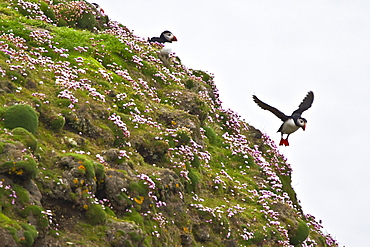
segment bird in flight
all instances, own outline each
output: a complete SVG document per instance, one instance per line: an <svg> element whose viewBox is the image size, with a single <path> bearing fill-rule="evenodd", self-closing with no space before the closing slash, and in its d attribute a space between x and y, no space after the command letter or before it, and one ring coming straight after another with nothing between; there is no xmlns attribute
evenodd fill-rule
<svg viewBox="0 0 370 247"><path fill-rule="evenodd" d="M301 128L305 131L307 120L301 116L302 113L311 107L314 99L314 95L312 91L309 91L299 106L298 109L293 112L291 116L286 115L279 110L265 103L260 100L253 94L253 99L256 104L263 109L271 112L283 121L283 123L277 132L281 132L281 139L279 145L289 146L288 139L289 135ZM283 134L287 134L287 136L284 140Z"/></svg>

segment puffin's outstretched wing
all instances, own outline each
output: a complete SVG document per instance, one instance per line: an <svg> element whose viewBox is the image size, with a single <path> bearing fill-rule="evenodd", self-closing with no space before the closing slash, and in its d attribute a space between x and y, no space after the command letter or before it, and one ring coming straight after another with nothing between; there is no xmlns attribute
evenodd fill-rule
<svg viewBox="0 0 370 247"><path fill-rule="evenodd" d="M287 116L283 113L277 109L265 103L260 100L254 95L253 94L253 99L256 104L262 108L262 109L267 110L271 112L279 118L284 122L289 119L289 116Z"/></svg>
<svg viewBox="0 0 370 247"><path fill-rule="evenodd" d="M299 108L292 113L292 115L297 114L301 115L303 112L311 107L314 99L314 95L312 91L309 91L306 96L303 100L299 106Z"/></svg>

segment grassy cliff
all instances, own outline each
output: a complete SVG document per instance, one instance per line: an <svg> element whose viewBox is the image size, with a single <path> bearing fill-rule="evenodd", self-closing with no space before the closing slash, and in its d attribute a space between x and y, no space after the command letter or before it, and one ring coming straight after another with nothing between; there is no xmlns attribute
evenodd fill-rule
<svg viewBox="0 0 370 247"><path fill-rule="evenodd" d="M148 43L145 39L136 36L121 24L111 21L86 2L62 0L0 0L0 203L0 238L5 246L338 246L331 236L323 234L322 228L313 216L303 213L291 184L291 168L269 138L240 119L236 113L222 108L212 74L187 68L175 54L164 51L161 45Z"/></svg>

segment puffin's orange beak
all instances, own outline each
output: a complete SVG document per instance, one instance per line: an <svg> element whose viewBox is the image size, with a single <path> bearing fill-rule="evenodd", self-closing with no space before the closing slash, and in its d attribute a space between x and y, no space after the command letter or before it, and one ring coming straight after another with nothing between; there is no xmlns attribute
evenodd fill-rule
<svg viewBox="0 0 370 247"><path fill-rule="evenodd" d="M174 35L171 41L177 41L176 35L175 37Z"/></svg>
<svg viewBox="0 0 370 247"><path fill-rule="evenodd" d="M302 127L302 128L305 132L306 126L306 125L305 123Z"/></svg>

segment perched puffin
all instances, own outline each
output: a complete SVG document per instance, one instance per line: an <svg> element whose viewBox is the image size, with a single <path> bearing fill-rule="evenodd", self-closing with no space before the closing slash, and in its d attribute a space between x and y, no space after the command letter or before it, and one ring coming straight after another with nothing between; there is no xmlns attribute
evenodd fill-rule
<svg viewBox="0 0 370 247"><path fill-rule="evenodd" d="M265 103L260 100L253 94L253 99L255 103L263 109L271 112L283 121L283 123L277 132L281 132L281 139L279 145L289 146L288 138L290 134L301 128L305 131L307 120L300 115L305 111L310 108L312 104L314 99L314 95L312 91L309 91L299 106L299 108L293 112L291 116L286 115L277 109ZM283 134L287 134L286 140L283 138Z"/></svg>
<svg viewBox="0 0 370 247"><path fill-rule="evenodd" d="M90 3L102 14L104 14L104 10L96 3Z"/></svg>
<svg viewBox="0 0 370 247"><path fill-rule="evenodd" d="M172 43L173 41L177 41L177 38L169 31L165 31L161 33L160 37L153 37L147 41L152 42L164 43L167 42Z"/></svg>

